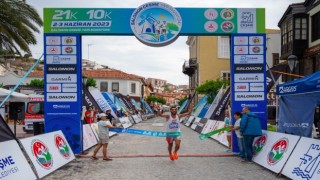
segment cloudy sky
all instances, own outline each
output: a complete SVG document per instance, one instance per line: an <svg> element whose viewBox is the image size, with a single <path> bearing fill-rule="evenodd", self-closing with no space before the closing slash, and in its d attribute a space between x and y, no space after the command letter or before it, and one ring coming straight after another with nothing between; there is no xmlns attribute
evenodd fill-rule
<svg viewBox="0 0 320 180"><path fill-rule="evenodd" d="M149 77L162 79L177 85L182 84L188 84L188 77L182 73L182 65L185 60L189 59L189 52L186 44L187 36L180 36L175 42L168 46L159 48L149 47L141 43L133 36L84 36L82 39L82 56L85 60L89 57L90 60L128 73L142 76L147 78ZM238 8L266 8L266 28L278 28L277 24L282 15L290 4L304 1L302 0L160 0L175 7L183 7L200 8L204 7L219 8L229 7ZM38 10L39 14L43 17L43 8L56 8L60 7L73 8L134 8L152 0L27 0L27 2ZM38 45L30 47L34 57L37 58L43 53L43 33L37 35Z"/></svg>

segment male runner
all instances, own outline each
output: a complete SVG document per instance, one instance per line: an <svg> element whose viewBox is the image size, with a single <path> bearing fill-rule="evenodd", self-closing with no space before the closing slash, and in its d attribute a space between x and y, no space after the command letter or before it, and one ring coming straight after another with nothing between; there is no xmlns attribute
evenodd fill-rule
<svg viewBox="0 0 320 180"><path fill-rule="evenodd" d="M170 115L166 114L160 114L160 116L166 118L167 123L166 128L166 132L181 132L180 127L180 123L179 119L182 117L184 117L190 115L192 112L193 106L190 106L188 112L181 114L177 114L177 107L175 106L171 106L170 109ZM167 137L166 140L168 143L169 158L173 161L178 159L178 151L180 147L181 140L181 136L169 136L171 137ZM172 152L173 142L175 142L175 148L173 154Z"/></svg>

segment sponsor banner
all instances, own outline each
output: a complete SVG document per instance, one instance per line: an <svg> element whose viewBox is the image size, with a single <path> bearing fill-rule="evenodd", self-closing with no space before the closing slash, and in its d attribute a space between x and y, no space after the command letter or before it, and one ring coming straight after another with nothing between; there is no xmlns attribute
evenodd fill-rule
<svg viewBox="0 0 320 180"><path fill-rule="evenodd" d="M8 125L3 118L1 114L0 115L0 142L11 140L14 140L15 138L15 136Z"/></svg>
<svg viewBox="0 0 320 180"><path fill-rule="evenodd" d="M76 102L77 100L77 95L79 94L75 93L47 93L46 95L47 99L46 97L47 102Z"/></svg>
<svg viewBox="0 0 320 180"><path fill-rule="evenodd" d="M132 124L128 118L129 117L122 117L118 119L120 120L120 121L123 127L123 128L127 128L131 126L132 126Z"/></svg>
<svg viewBox="0 0 320 180"><path fill-rule="evenodd" d="M77 45L77 40L76 36L62 36L62 45Z"/></svg>
<svg viewBox="0 0 320 180"><path fill-rule="evenodd" d="M263 83L250 83L250 91L264 91L265 89L265 84Z"/></svg>
<svg viewBox="0 0 320 180"><path fill-rule="evenodd" d="M83 126L83 151L84 151L97 144L98 143L95 135L94 134L93 130L91 128L90 124L86 124L84 125Z"/></svg>
<svg viewBox="0 0 320 180"><path fill-rule="evenodd" d="M208 120L209 119L203 118L198 122L196 129L195 127L195 130L196 132L201 133Z"/></svg>
<svg viewBox="0 0 320 180"><path fill-rule="evenodd" d="M216 108L222 97L224 92L223 91L224 86L222 86L219 91L217 95L216 94L215 98L211 104L204 117L205 118L210 118L213 113L213 112Z"/></svg>
<svg viewBox="0 0 320 180"><path fill-rule="evenodd" d="M53 109L71 109L71 106L67 104L67 105L60 104L62 105L58 104L53 104Z"/></svg>
<svg viewBox="0 0 320 180"><path fill-rule="evenodd" d="M215 134L220 133L224 131L229 131L230 129L230 127L223 127L225 128L218 129L202 135L198 136L200 140L203 140L209 137L214 135Z"/></svg>
<svg viewBox="0 0 320 180"><path fill-rule="evenodd" d="M33 180L37 179L29 164L19 146L16 140L7 140L9 141L0 142L0 177L1 180L5 180L24 179Z"/></svg>
<svg viewBox="0 0 320 180"><path fill-rule="evenodd" d="M96 123L91 123L90 125L93 133L94 133L95 136L98 142L99 139L98 135L99 131L98 128L98 124ZM110 132L109 130L109 134L110 136Z"/></svg>
<svg viewBox="0 0 320 180"><path fill-rule="evenodd" d="M77 84L62 84L62 92L77 92Z"/></svg>
<svg viewBox="0 0 320 180"><path fill-rule="evenodd" d="M265 100L265 93L263 92L235 92L234 95L235 96L234 101L261 101Z"/></svg>
<svg viewBox="0 0 320 180"><path fill-rule="evenodd" d="M260 73L264 72L264 68L263 64L235 64L234 67L234 72L237 73Z"/></svg>
<svg viewBox="0 0 320 180"><path fill-rule="evenodd" d="M225 115L225 109L226 109L229 102L230 96L231 95L230 86L226 91L218 104L211 117L209 118L212 119L220 121L224 121Z"/></svg>
<svg viewBox="0 0 320 180"><path fill-rule="evenodd" d="M264 45L264 40L263 36L250 36L249 38L250 40L249 43L250 41L249 45Z"/></svg>
<svg viewBox="0 0 320 180"><path fill-rule="evenodd" d="M244 74L234 74L234 82L263 82L265 81L264 77L265 77L263 73L255 74L257 73L253 73L251 74L248 73Z"/></svg>
<svg viewBox="0 0 320 180"><path fill-rule="evenodd" d="M22 139L21 142L23 146L35 167L36 170L40 178L41 178L56 170L76 158L75 157L64 135L61 131L56 131L54 132L48 133L40 135Z"/></svg>
<svg viewBox="0 0 320 180"><path fill-rule="evenodd" d="M259 137L255 138L254 142L253 143L253 161L259 164L276 173L280 172L287 161L299 140L301 136L296 136L287 134L268 131L263 130L263 135Z"/></svg>
<svg viewBox="0 0 320 180"><path fill-rule="evenodd" d="M202 97L199 101L194 108L194 112L193 110L192 115L196 116L194 117L199 117L199 113L200 114L202 110L205 106L207 103L207 95L206 95Z"/></svg>
<svg viewBox="0 0 320 180"><path fill-rule="evenodd" d="M89 87L89 91L92 96L102 111L105 112L105 111L110 109L111 111L112 116L116 118L117 117L115 113L111 107L108 103L107 101L101 93L97 88Z"/></svg>
<svg viewBox="0 0 320 180"><path fill-rule="evenodd" d="M61 54L61 46L46 46L46 54L50 55Z"/></svg>
<svg viewBox="0 0 320 180"><path fill-rule="evenodd" d="M48 84L49 83L76 83L77 81L77 74L47 74L46 79Z"/></svg>
<svg viewBox="0 0 320 180"><path fill-rule="evenodd" d="M285 72L288 67L288 65L283 63L281 64L277 64L279 65L274 66L267 71L266 74L267 78L266 76L267 86L267 92L270 92L271 88L274 86L275 82L274 82L270 73L272 73L275 81L277 81L281 75L281 73L274 72L274 71Z"/></svg>
<svg viewBox="0 0 320 180"><path fill-rule="evenodd" d="M110 93L104 92L101 93L108 103L114 112L116 112L118 108L112 99L113 99L114 99L114 95ZM112 97L113 95L113 98Z"/></svg>
<svg viewBox="0 0 320 180"><path fill-rule="evenodd" d="M301 138L290 157L281 173L292 179L297 179L295 180L301 179L316 180L320 179L320 165L319 161L320 161L319 157L320 151L320 140L311 138L301 137Z"/></svg>
<svg viewBox="0 0 320 180"><path fill-rule="evenodd" d="M201 134L205 134L209 132L213 131L213 129L215 125L215 123L218 121L211 120L209 119L206 123L204 127L201 132Z"/></svg>
<svg viewBox="0 0 320 180"><path fill-rule="evenodd" d="M142 120L138 115L134 115L132 116L136 124L137 123L138 123L142 121Z"/></svg>
<svg viewBox="0 0 320 180"><path fill-rule="evenodd" d="M194 121L191 126L191 129L195 130L195 129L200 121L202 119L198 117L194 120Z"/></svg>
<svg viewBox="0 0 320 180"><path fill-rule="evenodd" d="M235 83L234 86L235 86L235 90L233 91L249 91L249 83Z"/></svg>
<svg viewBox="0 0 320 180"><path fill-rule="evenodd" d="M76 48L77 50L76 46L62 46L62 54L65 55L72 55L70 54L75 55L77 54Z"/></svg>
<svg viewBox="0 0 320 180"><path fill-rule="evenodd" d="M190 126L193 122L195 120L195 116L191 116L193 115L189 116L189 117L186 123L185 124L186 126Z"/></svg>
<svg viewBox="0 0 320 180"><path fill-rule="evenodd" d="M87 88L84 84L82 84L83 90L82 94L84 99L83 101L83 105L87 107L89 106L93 106L101 112L102 111L100 107L92 96L88 89Z"/></svg>
<svg viewBox="0 0 320 180"><path fill-rule="evenodd" d="M77 70L77 69L76 65L48 65L46 66L47 74L66 74L64 73L69 74L69 73L71 74L75 74Z"/></svg>
<svg viewBox="0 0 320 180"><path fill-rule="evenodd" d="M263 64L264 59L262 55L234 55L234 64Z"/></svg>
<svg viewBox="0 0 320 180"><path fill-rule="evenodd" d="M212 136L210 137L216 140L222 144L223 145L228 146L227 135L227 131L222 131L222 132L215 134ZM220 121L216 121L215 125L212 130L213 131L224 128L225 124L225 123ZM211 132L210 130L209 132Z"/></svg>
<svg viewBox="0 0 320 180"><path fill-rule="evenodd" d="M47 92L61 92L61 84L47 84L46 88L47 86Z"/></svg>
<svg viewBox="0 0 320 180"><path fill-rule="evenodd" d="M249 46L249 54L264 54L264 51L263 46Z"/></svg>
<svg viewBox="0 0 320 180"><path fill-rule="evenodd" d="M133 35L133 31L130 26L133 26L139 30L141 29L147 31L147 27L152 27L145 19L151 19L159 24L154 25L150 32L154 36L153 40L161 41L163 36L156 37L159 29L161 34L164 28L161 21L156 14L163 13L166 17L172 17L166 21L174 24L173 28L172 26L167 27L168 35L168 40L171 33L183 35L187 34L190 35L203 34L210 35L214 34L247 33L265 33L265 9L261 8L175 8L160 2L149 2L137 8L44 8L44 33L58 33L99 34L122 35ZM64 40L62 37L62 43L64 46Z"/></svg>
<svg viewBox="0 0 320 180"><path fill-rule="evenodd" d="M61 45L61 37L59 36L46 36L46 45L51 45L49 46L56 45Z"/></svg>
<svg viewBox="0 0 320 180"><path fill-rule="evenodd" d="M76 56L68 55L47 55L46 58L46 63L49 64L76 64Z"/></svg>
<svg viewBox="0 0 320 180"><path fill-rule="evenodd" d="M238 36L240 37L235 37L234 40L234 45L248 45L249 43L249 38L245 36Z"/></svg>
<svg viewBox="0 0 320 180"><path fill-rule="evenodd" d="M233 47L234 49L234 54L248 54L248 46L235 46Z"/></svg>

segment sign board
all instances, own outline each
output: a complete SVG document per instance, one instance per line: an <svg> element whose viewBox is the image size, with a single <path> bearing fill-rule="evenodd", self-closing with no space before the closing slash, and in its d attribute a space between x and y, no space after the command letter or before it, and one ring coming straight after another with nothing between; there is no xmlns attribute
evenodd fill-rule
<svg viewBox="0 0 320 180"><path fill-rule="evenodd" d="M205 125L201 132L201 134L205 134L210 132L214 130L213 129L215 125L216 121L209 119Z"/></svg>
<svg viewBox="0 0 320 180"><path fill-rule="evenodd" d="M97 144L98 143L93 131L91 128L90 124L86 124L84 125L83 126L83 151L84 151Z"/></svg>
<svg viewBox="0 0 320 180"><path fill-rule="evenodd" d="M191 129L195 130L195 129L200 121L202 119L198 117L194 120L194 121L191 126Z"/></svg>
<svg viewBox="0 0 320 180"><path fill-rule="evenodd" d="M48 133L40 135L22 139L21 142L23 146L35 167L36 170L40 178L41 178L56 170L66 164L75 159L73 152L66 139L62 132L63 131L56 131L54 132Z"/></svg>
<svg viewBox="0 0 320 180"><path fill-rule="evenodd" d="M186 126L190 126L193 121L194 121L195 117L193 116L189 116L189 117L186 123L185 124Z"/></svg>
<svg viewBox="0 0 320 180"><path fill-rule="evenodd" d="M217 134L216 134L210 137L216 140L222 144L226 146L228 146L227 136L227 132L225 131L222 132ZM215 130L219 129L224 128L225 124L225 123L220 121L216 121L215 125L212 131Z"/></svg>
<svg viewBox="0 0 320 180"><path fill-rule="evenodd" d="M12 180L21 179L22 176L25 179L37 179L37 178L31 168L20 148L16 140L10 140L8 141L0 142L0 177L1 180Z"/></svg>
<svg viewBox="0 0 320 180"><path fill-rule="evenodd" d="M133 115L132 117L135 123L138 123L142 121L142 119L137 115Z"/></svg>
<svg viewBox="0 0 320 180"><path fill-rule="evenodd" d="M280 172L287 161L293 150L300 138L300 136L296 136L287 134L268 131L263 130L263 134L262 139L259 137L255 138L253 145L254 152L253 161L267 168L276 173Z"/></svg>
<svg viewBox="0 0 320 180"><path fill-rule="evenodd" d="M208 120L209 119L203 118L201 118L201 119L198 123L195 129L196 132L201 133Z"/></svg>
<svg viewBox="0 0 320 180"><path fill-rule="evenodd" d="M320 179L320 140L310 138L302 137L301 138L296 147L291 155L282 172L284 175L290 178L298 180L299 179L317 180Z"/></svg>
<svg viewBox="0 0 320 180"><path fill-rule="evenodd" d="M123 128L127 128L131 126L132 126L132 124L128 118L129 117L123 117L118 119L120 120L120 121L123 127Z"/></svg>

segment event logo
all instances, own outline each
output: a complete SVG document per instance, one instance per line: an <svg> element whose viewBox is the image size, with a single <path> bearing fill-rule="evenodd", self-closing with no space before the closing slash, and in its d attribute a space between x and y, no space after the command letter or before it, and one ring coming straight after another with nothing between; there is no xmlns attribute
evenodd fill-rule
<svg viewBox="0 0 320 180"><path fill-rule="evenodd" d="M246 46L236 46L235 49L235 54L248 54L248 47Z"/></svg>
<svg viewBox="0 0 320 180"><path fill-rule="evenodd" d="M288 148L289 140L287 138L283 138L279 140L278 140L272 147L269 153L268 154L267 161L269 165L274 165L279 162L282 158L284 154Z"/></svg>
<svg viewBox="0 0 320 180"><path fill-rule="evenodd" d="M208 32L215 32L218 28L218 24L216 22L212 21L207 21L204 26L205 30Z"/></svg>
<svg viewBox="0 0 320 180"><path fill-rule="evenodd" d="M221 24L221 29L225 32L232 32L234 28L234 24L233 23L229 21L226 21Z"/></svg>
<svg viewBox="0 0 320 180"><path fill-rule="evenodd" d="M260 53L261 51L260 47L256 46L254 47L253 47L252 51L255 53Z"/></svg>
<svg viewBox="0 0 320 180"><path fill-rule="evenodd" d="M292 93L297 91L297 86L290 86L286 87L282 86L283 87L279 87L279 93Z"/></svg>
<svg viewBox="0 0 320 180"><path fill-rule="evenodd" d="M307 153L301 153L303 152L299 153L302 154L302 157L298 158L297 159L301 160L298 167L295 167L292 172L292 174L294 174L298 176L298 177L301 176L301 178L296 178L299 179L305 179L309 180L314 178L313 177L315 174L317 176L319 173L319 167L320 163L319 162L320 152L320 148L318 144L311 144L308 149L306 146L307 151L305 152Z"/></svg>
<svg viewBox="0 0 320 180"><path fill-rule="evenodd" d="M214 9L208 9L204 12L204 16L209 20L213 20L217 18L218 16L218 12Z"/></svg>
<svg viewBox="0 0 320 180"><path fill-rule="evenodd" d="M244 107L257 108L258 106L258 104L241 104L241 107L244 108Z"/></svg>
<svg viewBox="0 0 320 180"><path fill-rule="evenodd" d="M257 36L253 37L252 36L251 40L253 44L261 44L262 40L262 38Z"/></svg>
<svg viewBox="0 0 320 180"><path fill-rule="evenodd" d="M49 150L45 144L39 140L36 139L32 141L31 149L33 154L36 158L36 160L41 167L46 169L50 169L53 165L53 161L51 153L50 154Z"/></svg>
<svg viewBox="0 0 320 180"><path fill-rule="evenodd" d="M180 31L182 27L182 19L178 11L174 8L168 4L160 2L148 2L138 7L132 14L130 21L130 25L132 30L134 34L138 39L138 40L147 45L152 46L164 46L169 44L176 40Z"/></svg>
<svg viewBox="0 0 320 180"><path fill-rule="evenodd" d="M223 9L220 13L221 17L225 20L229 20L233 18L234 17L234 13L233 10L229 9Z"/></svg>
<svg viewBox="0 0 320 180"><path fill-rule="evenodd" d="M65 37L64 39L64 43L67 44L74 44L75 42L74 38L72 37Z"/></svg>
<svg viewBox="0 0 320 180"><path fill-rule="evenodd" d="M63 139L60 135L56 134L58 135L55 135L55 144L58 149L60 153L65 159L69 159L70 157L70 150L68 145L64 139L64 137Z"/></svg>
<svg viewBox="0 0 320 180"><path fill-rule="evenodd" d="M74 50L72 49L74 48L69 46L65 48L65 52L68 54L74 53L73 52Z"/></svg>
<svg viewBox="0 0 320 180"><path fill-rule="evenodd" d="M267 135L265 134L263 134L263 135L256 139L253 144L253 155L254 157L258 155L262 150L263 148L266 144L267 139Z"/></svg>

